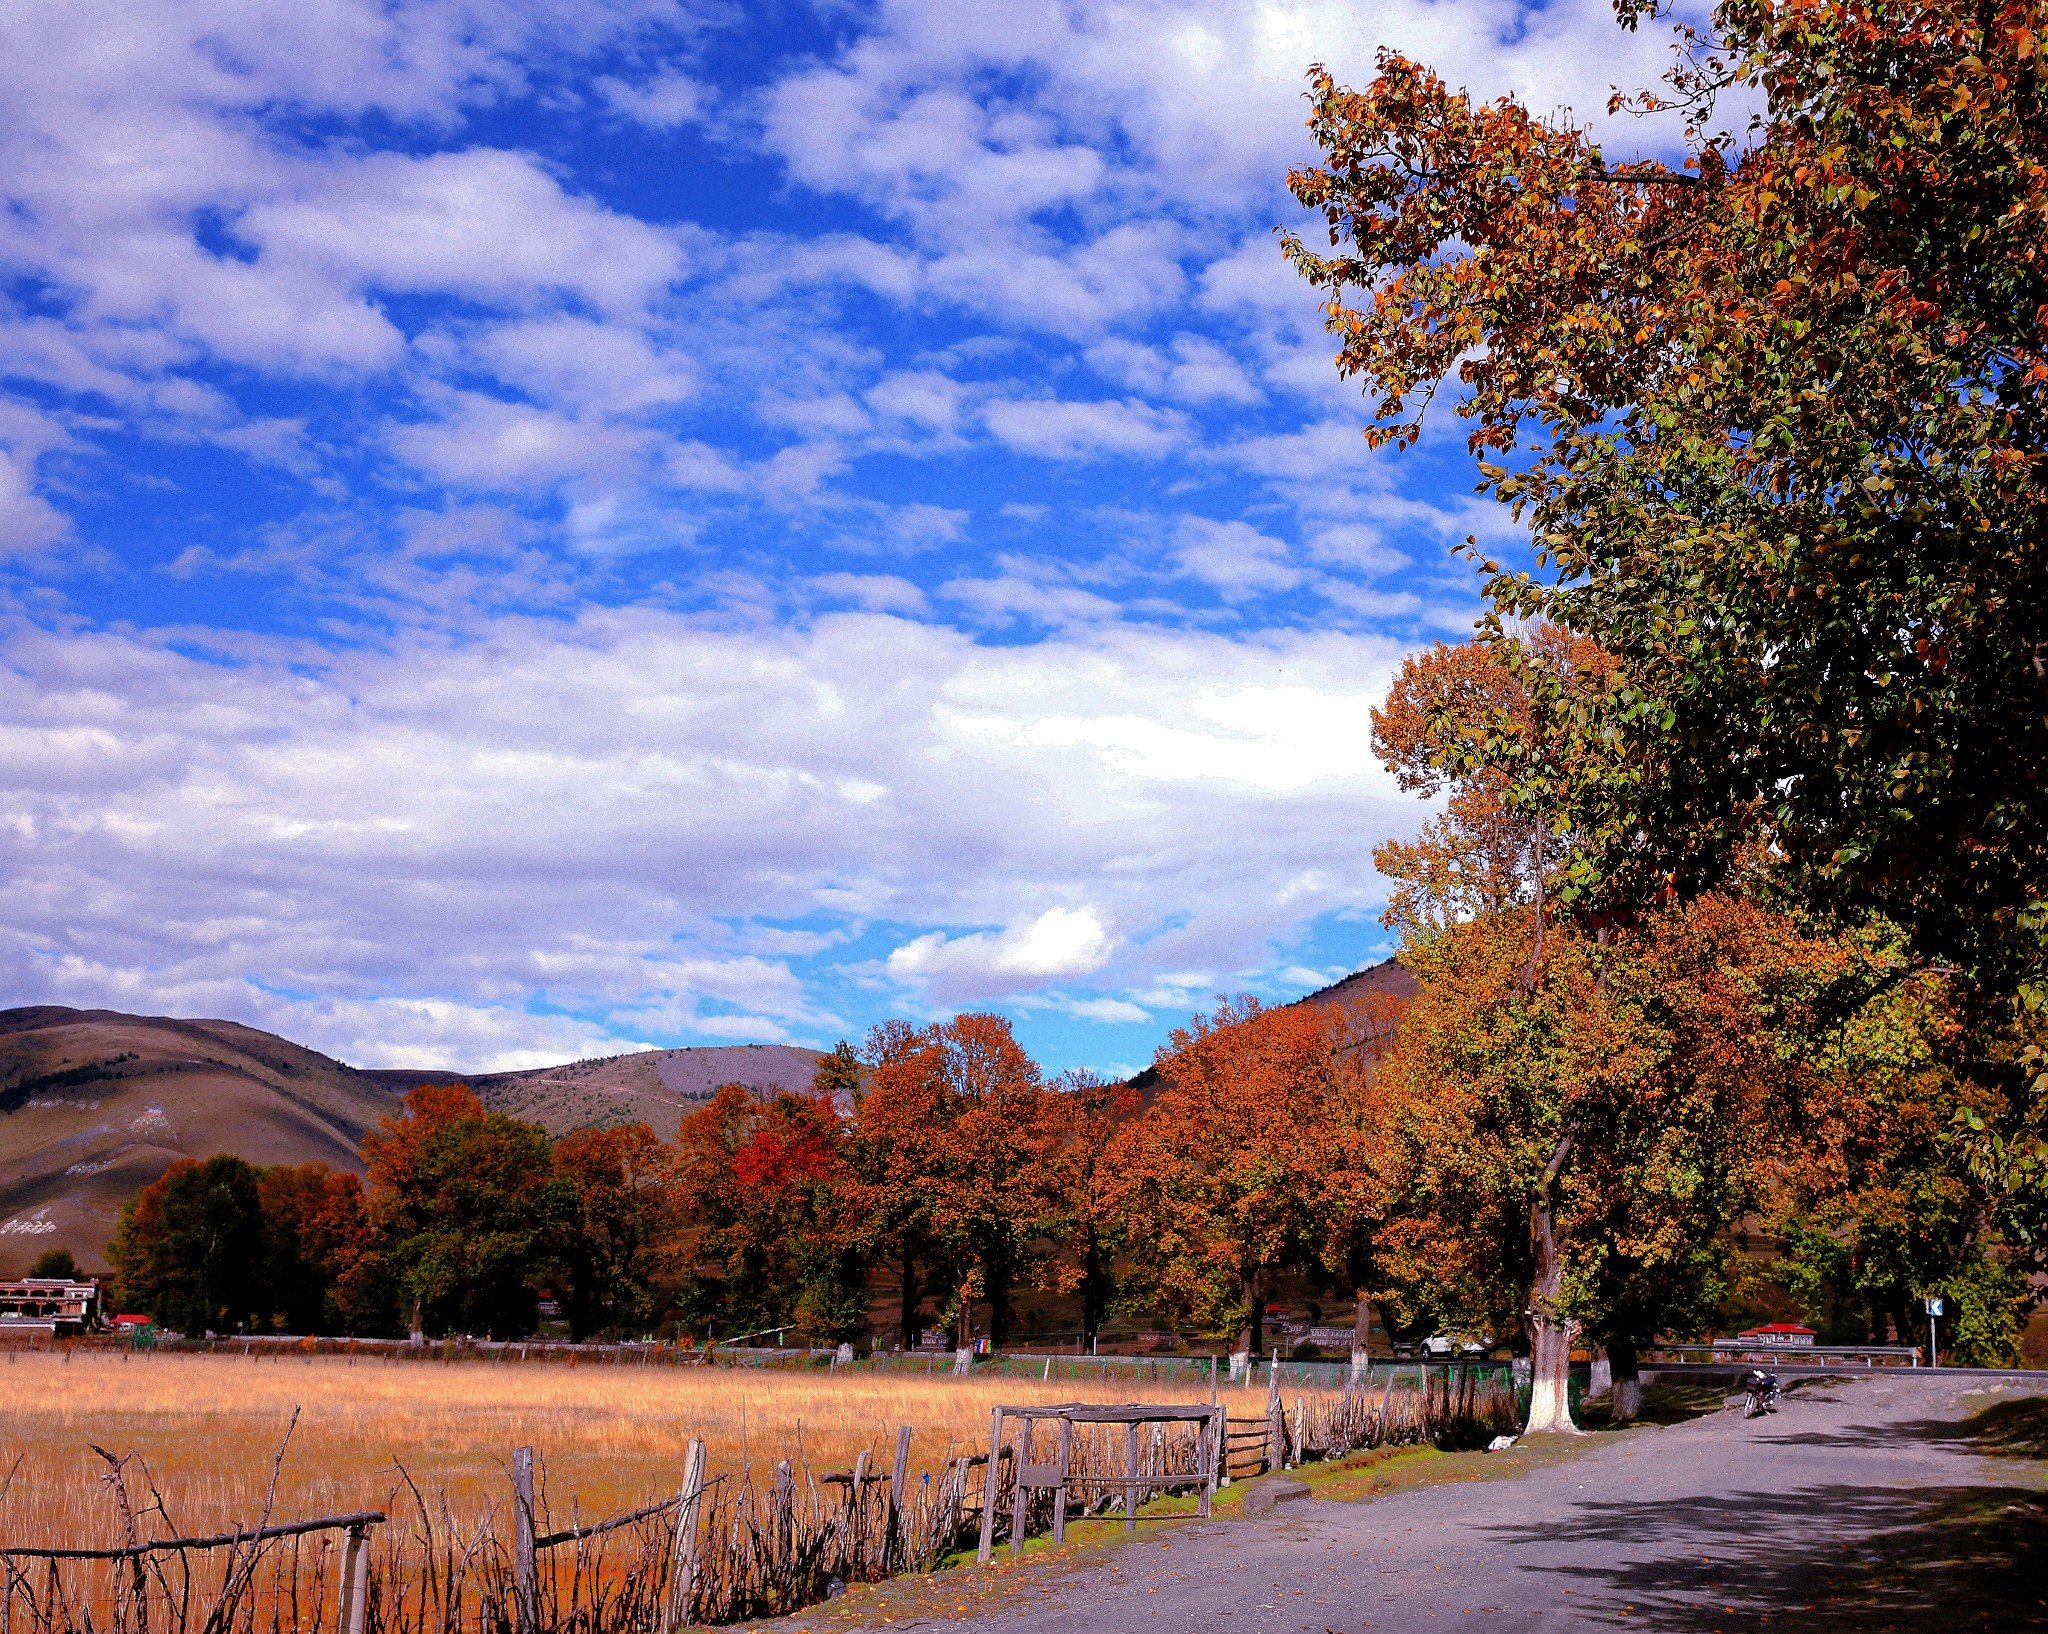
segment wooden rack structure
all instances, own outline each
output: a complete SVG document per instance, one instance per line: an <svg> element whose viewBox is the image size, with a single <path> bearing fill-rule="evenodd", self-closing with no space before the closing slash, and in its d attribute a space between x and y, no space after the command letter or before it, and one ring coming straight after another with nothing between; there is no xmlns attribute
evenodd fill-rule
<svg viewBox="0 0 2048 1634"><path fill-rule="evenodd" d="M997 1406L992 1411L990 1450L981 1515L977 1560L987 1565L993 1557L999 1459L1006 1419L1019 1423L1009 1545L1012 1555L1023 1549L1030 1495L1037 1491L1053 1491L1053 1537L1064 1541L1069 1488L1080 1486L1120 1490L1125 1531L1135 1530L1138 1507L1150 1491L1192 1489L1198 1493L1200 1517L1210 1517L1224 1452L1228 1410L1215 1404L1193 1405L1068 1403L1055 1405ZM1194 1472L1177 1475L1141 1469L1140 1430L1142 1426L1193 1423L1199 1426ZM1071 1468L1074 1430L1076 1424L1124 1425L1123 1471L1115 1475L1077 1476ZM1050 1461L1033 1461L1033 1431L1049 1420L1057 1433Z"/></svg>

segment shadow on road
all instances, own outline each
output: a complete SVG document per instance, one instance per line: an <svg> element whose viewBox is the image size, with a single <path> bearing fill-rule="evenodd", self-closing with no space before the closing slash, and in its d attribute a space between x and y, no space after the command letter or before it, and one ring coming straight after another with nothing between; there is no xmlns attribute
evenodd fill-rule
<svg viewBox="0 0 2048 1634"><path fill-rule="evenodd" d="M1672 1634L1788 1626L1826 1634L1935 1627L1985 1629L2048 1627L2048 1503L2039 1492L2003 1485L1886 1490L1834 1485L1779 1492L1739 1492L1674 1502L1649 1510L1637 1504L1591 1502L1567 1525L1494 1528L1497 1541L1518 1548L1574 1542L1611 1544L1616 1558L1609 1566L1531 1566L1530 1571L1569 1582L1584 1610L1627 1614L1629 1620Z"/></svg>

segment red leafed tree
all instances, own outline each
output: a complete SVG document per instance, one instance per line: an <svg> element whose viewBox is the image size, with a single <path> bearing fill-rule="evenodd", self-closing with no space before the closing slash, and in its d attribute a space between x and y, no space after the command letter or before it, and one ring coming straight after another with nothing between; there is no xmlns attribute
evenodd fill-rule
<svg viewBox="0 0 2048 1634"><path fill-rule="evenodd" d="M762 1102L740 1084L721 1085L709 1105L684 1117L679 1131L675 1173L682 1228L682 1259L701 1279L698 1304L723 1316L729 1332L753 1332L793 1324L821 1341L851 1338L865 1327L868 1256L859 1208L845 1160L847 1132L829 1098L784 1093Z"/></svg>
<svg viewBox="0 0 2048 1634"><path fill-rule="evenodd" d="M1167 1085L1143 1118L1124 1127L1115 1158L1132 1224L1131 1251L1140 1292L1165 1315L1237 1332L1240 1346L1257 1351L1263 1343L1263 1305L1276 1268L1307 1258L1319 1231L1333 1134L1351 1094L1341 1019L1327 1011L1298 1006L1270 1010L1245 997L1175 1030L1153 1063Z"/></svg>

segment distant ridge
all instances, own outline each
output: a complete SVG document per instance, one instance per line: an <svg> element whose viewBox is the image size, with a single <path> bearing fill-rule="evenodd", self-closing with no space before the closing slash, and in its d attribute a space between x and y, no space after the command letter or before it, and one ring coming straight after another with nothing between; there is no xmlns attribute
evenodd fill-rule
<svg viewBox="0 0 2048 1634"><path fill-rule="evenodd" d="M68 1246L89 1269L104 1266L104 1249L127 1199L179 1157L233 1151L263 1165L321 1160L337 1168L357 1168L361 1134L393 1104L389 1090L339 1061L267 1033L226 1020L192 1020L43 1005L0 1011L0 1269L21 1270L45 1248Z"/></svg>
<svg viewBox="0 0 2048 1634"><path fill-rule="evenodd" d="M1377 1017L1368 1017L1371 1001L1384 995L1405 1001L1420 991L1420 982L1395 957L1368 966L1278 1008L1307 1007L1337 1009L1354 1028ZM1165 1081L1155 1066L1148 1065L1126 1082L1139 1092L1146 1104L1157 1095Z"/></svg>
<svg viewBox="0 0 2048 1634"><path fill-rule="evenodd" d="M556 1133L579 1127L647 1122L665 1137L672 1137L681 1112L708 1099L722 1083L739 1083L763 1100L783 1091L808 1092L823 1052L790 1045L751 1044L648 1050L508 1073L474 1075L464 1078L489 1107L544 1124Z"/></svg>
<svg viewBox="0 0 2048 1634"><path fill-rule="evenodd" d="M105 1269L104 1250L127 1200L177 1159L232 1151L262 1166L322 1161L338 1169L360 1170L360 1139L414 1085L466 1081L488 1105L564 1133L575 1128L644 1121L671 1138L681 1117L726 1081L740 1082L760 1097L810 1087L821 1052L784 1045L746 1045L648 1051L511 1073L471 1074L441 1069L358 1069L269 1033L225 1020L189 1019L40 1005L0 1010L0 1274L18 1273L46 1248L69 1247L89 1269Z"/></svg>
<svg viewBox="0 0 2048 1634"><path fill-rule="evenodd" d="M489 1107L544 1124L552 1132L644 1121L669 1139L683 1115L730 1081L761 1097L810 1089L822 1052L792 1045L750 1044L639 1051L514 1072L471 1074L448 1069L356 1068L272 1034L234 1022L37 1005L0 1010L0 1274L18 1273L44 1249L69 1246L88 1269L104 1269L104 1249L127 1199L178 1159L233 1151L262 1166L321 1160L338 1169L359 1169L360 1137L418 1083L466 1082ZM1387 959L1292 1002L1332 1008L1363 1021L1366 1000L1382 993L1407 998L1419 985L1396 961ZM1150 1066L1130 1081L1150 1100L1161 1080Z"/></svg>

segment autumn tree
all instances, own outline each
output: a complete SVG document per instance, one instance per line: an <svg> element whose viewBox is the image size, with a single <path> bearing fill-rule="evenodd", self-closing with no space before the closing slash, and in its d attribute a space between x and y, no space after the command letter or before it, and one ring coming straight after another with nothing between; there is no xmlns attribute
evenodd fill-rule
<svg viewBox="0 0 2048 1634"><path fill-rule="evenodd" d="M1461 736L1526 729L1529 707L1524 687L1496 650L1476 642L1438 644L1406 659L1384 702L1372 711L1372 748L1404 790L1431 798L1447 794L1445 809L1430 819L1414 841L1391 839L1374 848L1373 866L1396 884L1382 920L1388 927L1421 937L1486 913L1499 913L1530 900L1535 889L1536 817L1515 807L1507 770L1490 764L1467 769Z"/></svg>
<svg viewBox="0 0 2048 1634"><path fill-rule="evenodd" d="M1779 1110L1804 1092L1798 1047L1849 955L1740 898L1716 896L1606 937L1558 931L1533 985L1524 976L1531 932L1525 910L1465 923L1404 953L1423 983L1384 1069L1414 1166L1418 1211L1443 1243L1450 1268L1480 1295L1473 1319L1498 1334L1520 1327L1530 1347L1534 1385L1529 1430L1569 1429L1568 1355L1582 1334L1606 1342L1624 1386L1616 1407L1632 1407L1635 1351L1658 1333L1702 1321L1720 1295L1725 1248L1715 1237L1753 1197L1757 1149L1780 1124Z"/></svg>
<svg viewBox="0 0 2048 1634"><path fill-rule="evenodd" d="M124 1306L147 1313L161 1325L195 1336L266 1325L273 1294L266 1282L260 1171L237 1156L222 1154L204 1160L176 1159L160 1178L129 1199L108 1250Z"/></svg>
<svg viewBox="0 0 2048 1634"><path fill-rule="evenodd" d="M554 1142L554 1175L568 1186L573 1201L554 1253L561 1270L572 1339L579 1341L595 1331L622 1334L644 1326L654 1314L654 1282L674 1244L673 1153L645 1123L573 1131Z"/></svg>
<svg viewBox="0 0 2048 1634"><path fill-rule="evenodd" d="M371 1213L386 1273L399 1301L401 1318L417 1313L427 1331L520 1335L532 1332L537 1316L537 1277L573 1214L574 1188L555 1172L551 1140L543 1127L487 1110L466 1085L422 1083L407 1094L402 1112L386 1116L363 1140Z"/></svg>
<svg viewBox="0 0 2048 1634"><path fill-rule="evenodd" d="M1723 0L1664 90L1636 101L1675 108L1685 124L1683 164L1617 159L1584 128L1504 99L1482 104L1392 52L1361 90L1314 71L1310 128L1322 156L1290 179L1299 199L1326 218L1328 253L1290 237L1286 253L1327 299L1340 371L1365 385L1376 444L1413 442L1433 397L1467 420L1481 486L1533 529L1537 572L1483 562L1499 632L1531 617L1596 638L1627 678L1599 700L1545 699L1552 719L1609 758L1608 775L1577 784L1568 818L1586 838L1574 890L1597 894L1619 874L1693 894L1729 880L1763 812L1784 874L1813 905L1897 921L1920 959L1951 961L1984 990L2048 1001L2048 595L2035 544L2048 528L2048 102L2038 4ZM1716 130L1715 98L1729 94L1760 109L1741 137ZM1621 0L1624 27L1658 14L1648 0Z"/></svg>
<svg viewBox="0 0 2048 1634"><path fill-rule="evenodd" d="M1956 1112L1984 1127L2010 1126L2012 1087L1958 1077L1950 1038L1968 1013L1947 978L1925 972L1885 984L1842 1025L1814 1043L1823 1083L1800 1135L1773 1167L1763 1220L1784 1244L1772 1274L1815 1315L1826 1336L1839 1342L1924 1343L1928 1337L1923 1301L1932 1294L1945 1299L1942 1353L1963 1365L2006 1366L2016 1362L2021 1328L2041 1297L2048 1256L2030 1191L1997 1187L1975 1162L1972 1144L1957 1138ZM1880 926L1864 936L1878 956L1906 969L1896 937Z"/></svg>
<svg viewBox="0 0 2048 1634"><path fill-rule="evenodd" d="M763 1103L740 1084L721 1085L709 1104L684 1118L679 1132L676 1174L687 1264L710 1272L714 1282L699 1292L698 1304L721 1312L733 1332L753 1332L791 1323L832 1342L856 1336L866 1325L867 1252L847 1193L843 1124L832 1103L820 1097L782 1093Z"/></svg>
<svg viewBox="0 0 2048 1634"><path fill-rule="evenodd" d="M1153 1062L1165 1085L1143 1118L1125 1126L1114 1154L1132 1224L1133 1273L1140 1293L1159 1310L1236 1333L1241 1348L1263 1349L1263 1308L1274 1272L1304 1259L1326 1201L1319 1186L1337 1104L1346 1099L1336 1017L1310 1008L1267 1009L1250 997L1227 1003L1173 1031Z"/></svg>
<svg viewBox="0 0 2048 1634"><path fill-rule="evenodd" d="M1308 1183L1314 1194L1306 1237L1309 1270L1341 1287L1355 1301L1351 1359L1361 1363L1368 1357L1370 1328L1376 1306L1389 1333L1420 1312L1415 1281L1401 1274L1402 1257L1390 1251L1391 1239L1412 1202L1411 1177L1385 1090L1377 1081L1383 1058L1394 1044L1409 999L1393 993L1373 994L1347 1012L1331 1044L1336 1061L1319 1138L1307 1145Z"/></svg>
<svg viewBox="0 0 2048 1634"><path fill-rule="evenodd" d="M275 1318L288 1331L302 1334L367 1331L380 1327L375 1309L363 1309L358 1267L372 1250L369 1222L361 1178L352 1173L335 1171L322 1161L262 1170L257 1187L262 1219L263 1276Z"/></svg>
<svg viewBox="0 0 2048 1634"><path fill-rule="evenodd" d="M1047 1149L1049 1210L1044 1231L1055 1252L1044 1264L1042 1281L1054 1290L1080 1300L1082 1350L1091 1352L1120 1295L1119 1260L1129 1240L1131 1217L1122 1205L1123 1181L1117 1156L1118 1137L1137 1114L1139 1095L1129 1084L1110 1082L1085 1069L1062 1074L1046 1107L1055 1138Z"/></svg>
<svg viewBox="0 0 2048 1634"><path fill-rule="evenodd" d="M924 1290L936 1295L962 1346L973 1338L975 1307L987 1305L991 1340L1000 1345L1012 1318L1012 1301L1032 1243L1056 1205L1060 1121L1038 1067L1016 1042L1006 1019L994 1014L969 1013L921 1029L895 1021L872 1031L866 1053L868 1072L856 1129L871 1219L905 1269L901 1326L909 1343Z"/></svg>
<svg viewBox="0 0 2048 1634"><path fill-rule="evenodd" d="M811 1095L827 1100L843 1111L851 1110L860 1099L864 1085L864 1068L858 1052L848 1041L841 1039L833 1050L822 1055L817 1062L811 1087Z"/></svg>

